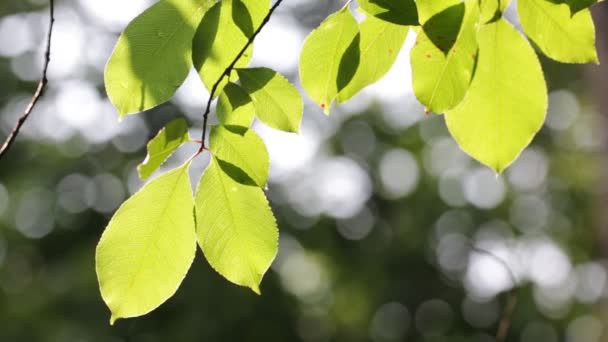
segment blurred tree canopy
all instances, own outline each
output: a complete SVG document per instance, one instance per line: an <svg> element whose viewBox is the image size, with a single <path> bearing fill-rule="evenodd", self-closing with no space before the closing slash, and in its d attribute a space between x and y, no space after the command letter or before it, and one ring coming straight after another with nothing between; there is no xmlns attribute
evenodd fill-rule
<svg viewBox="0 0 608 342"><path fill-rule="evenodd" d="M313 102L306 102L300 135L275 132L258 121L253 126L267 144L271 161L268 195L280 232L279 252L262 284L262 297L228 283L212 269L198 249L193 266L175 296L149 315L108 325L108 313L99 293L95 271L95 245L118 205L142 186L135 167L145 158L145 143L173 118L186 117L191 127L201 127L202 94L208 94L193 72L172 101L118 123L103 86L103 69L119 33L150 1L139 0L127 5L115 0L100 5L84 0L57 1L57 25L47 92L10 153L0 163L0 326L0 341L199 341L493 341L510 291L518 296L507 341L600 341L604 332L606 287L605 241L605 119L593 91L602 94L604 67L565 65L540 57L549 89L547 118L536 139L500 177L462 152L451 137L442 116L426 115L410 88L394 89L412 74L407 59L401 56L384 80L360 93L350 104L336 107L329 118ZM0 136L6 136L30 99L40 73L47 14L45 1L4 1L0 6ZM343 5L340 1L287 2L259 38L252 65L271 65L293 80L298 79L292 51L276 53L277 40L300 47L306 33ZM598 45L601 61L605 50L605 4L597 5ZM188 146L169 160L164 170L178 166L196 152L197 146ZM209 158L195 159L191 172L197 180ZM414 46L414 38L407 38L406 47ZM495 259L504 259L509 269Z"/></svg>

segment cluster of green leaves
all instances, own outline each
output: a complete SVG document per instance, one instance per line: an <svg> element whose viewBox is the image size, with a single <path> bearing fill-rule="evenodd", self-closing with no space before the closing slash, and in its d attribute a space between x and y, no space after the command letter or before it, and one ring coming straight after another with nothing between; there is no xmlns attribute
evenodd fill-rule
<svg viewBox="0 0 608 342"><path fill-rule="evenodd" d="M360 24L355 20L348 5L327 18L306 40L300 59L300 74L303 86L312 99L328 114L333 101L344 102L366 86L375 82L389 71L411 26L417 34L417 40L410 54L412 68L414 94L429 112L444 113L449 130L462 149L476 159L499 173L509 166L531 141L543 124L547 107L547 90L540 63L529 41L502 16L510 0L360 0L359 5L366 18ZM519 0L516 5L524 32L545 55L560 62L575 63L597 62L594 27L589 8L596 1L556 0Z"/></svg>
<svg viewBox="0 0 608 342"><path fill-rule="evenodd" d="M191 69L196 69L203 83L217 99L216 113L220 124L211 128L208 151L212 156L194 195L190 186L189 161L177 169L164 173L146 185L119 208L102 236L97 249L96 266L102 296L112 312L111 320L142 315L156 308L175 293L193 261L197 242L211 266L229 281L250 288L258 294L261 280L277 253L278 232L275 220L263 190L268 178L269 158L264 142L250 127L255 117L274 129L297 133L302 118L303 102L296 88L283 76L270 68L248 68L253 50L249 43L270 10L270 0L161 0L130 23L120 37L106 68L105 83L109 98L122 116L142 112L170 100ZM502 17L509 0L358 0L359 10L365 14L365 20L358 22L351 11L350 1L309 34L301 51L300 74L302 85L312 100L329 115L333 101L340 103L348 100L367 86L380 80L393 65L411 28L417 32L417 42L411 52L414 93L430 112L444 113L450 131L463 150L498 172L506 168L529 143L543 123L547 105L547 91L540 63L529 41ZM522 25L528 37L549 57L567 63L597 62L594 44L594 29L588 8L596 1L518 0L518 9ZM138 169L142 179L148 178L183 144L190 142L186 120L178 119L167 124L148 144L148 156Z"/></svg>
<svg viewBox="0 0 608 342"><path fill-rule="evenodd" d="M211 155L211 160L199 183L196 193L192 193L189 175L190 161L176 169L162 174L147 184L120 207L108 225L97 247L96 266L102 296L112 313L111 324L117 319L142 315L156 308L175 293L193 261L197 242L210 265L230 282L250 288L258 294L261 280L276 255L278 247L278 231L274 216L263 191L268 178L269 156L264 142L250 127L255 117L270 126L288 132L298 132L303 112L303 101L297 90L285 77L268 68L248 68L252 51L250 46L239 59L228 77L222 76L243 49L270 9L270 0L161 0L132 21L121 35L106 68L105 83L109 97L122 116L147 110L171 99L192 68L196 68L203 83L210 89L219 81L217 113L220 124L211 128L208 150ZM180 118L168 123L148 144L148 156L138 168L141 179L148 179L181 145L194 141L189 137L187 121Z"/></svg>

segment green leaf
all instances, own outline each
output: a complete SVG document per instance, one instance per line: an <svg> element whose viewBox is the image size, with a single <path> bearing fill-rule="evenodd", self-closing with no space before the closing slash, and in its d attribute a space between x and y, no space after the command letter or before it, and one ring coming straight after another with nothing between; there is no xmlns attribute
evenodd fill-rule
<svg viewBox="0 0 608 342"><path fill-rule="evenodd" d="M213 85L238 54L261 23L264 17L269 10L270 0L223 0L218 2L207 12L199 26L193 41L193 57L194 65L207 89L211 90ZM253 51L253 45L251 45L237 63L236 67L247 67L252 57ZM217 89L219 93L228 81L227 77ZM230 79L236 80L235 76Z"/></svg>
<svg viewBox="0 0 608 342"><path fill-rule="evenodd" d="M572 16L578 12L584 9L586 9L599 2L605 1L603 0L551 0L552 3L559 4L563 3L567 4L570 8L571 14Z"/></svg>
<svg viewBox="0 0 608 342"><path fill-rule="evenodd" d="M191 51L192 39L197 26L206 11L215 2L212 0L161 0L132 21L121 35L105 69L105 86L109 98L122 116L150 109L171 99L188 74L192 66Z"/></svg>
<svg viewBox="0 0 608 342"><path fill-rule="evenodd" d="M216 158L212 159L199 184L196 196L196 215L198 242L208 261L214 269L228 280L238 285L250 287L256 293L260 293L259 285L263 276L276 256L278 248L278 231L274 217L262 189L256 186L246 185L234 179L240 175L233 175L231 169L224 169Z"/></svg>
<svg viewBox="0 0 608 342"><path fill-rule="evenodd" d="M222 163L223 167L230 167L236 172L243 172L242 178L247 180L247 184L254 184L260 187L264 187L268 178L269 162L269 156L265 145L263 141L253 130L247 129L234 131L229 128L218 126L212 127L210 138L210 152Z"/></svg>
<svg viewBox="0 0 608 342"><path fill-rule="evenodd" d="M148 178L166 161L168 157L172 155L181 145L190 140L187 121L182 118L178 118L170 122L164 127L159 132L147 145L148 153L146 158L138 167L138 171L141 179L144 180Z"/></svg>
<svg viewBox="0 0 608 342"><path fill-rule="evenodd" d="M418 25L418 13L415 0L400 0L396 1L390 0L358 0L358 3L365 13L372 15L382 20L399 25Z"/></svg>
<svg viewBox="0 0 608 342"><path fill-rule="evenodd" d="M122 204L111 220L103 234L96 250L96 269L102 296L112 313L111 324L120 318L141 316L155 309L175 293L186 274L194 258L196 247L195 225L193 212L194 202L188 174L189 163L186 164L155 179Z"/></svg>
<svg viewBox="0 0 608 342"><path fill-rule="evenodd" d="M570 9L567 4L558 4L545 0L519 0L517 3L520 20L523 28L526 33L547 56L558 61L568 63L579 63L598 62L595 44L595 29L589 9L582 9L572 16Z"/></svg>
<svg viewBox="0 0 608 342"><path fill-rule="evenodd" d="M298 132L301 123L303 112L303 101L298 91L285 77L273 70L268 68L251 68L247 69L237 69L242 88L247 92L253 102L255 108L256 116L264 123L273 128L289 132Z"/></svg>
<svg viewBox="0 0 608 342"><path fill-rule="evenodd" d="M318 28L311 32L306 39L301 53L299 66L301 82L306 91L315 103L319 104L325 113L329 115L331 104L338 94L352 79L359 63L359 45L358 24L351 14L347 5L341 10L328 17Z"/></svg>
<svg viewBox="0 0 608 342"><path fill-rule="evenodd" d="M474 69L477 51L477 30L476 26L479 19L479 10L477 0L468 0L464 3L465 11L461 26L456 28L457 36L453 44L447 52L442 51L422 29L418 34L416 43L411 52L411 59L413 86L414 92L419 101L426 106L427 112L442 113L453 108L461 102L469 87ZM458 5L454 5L438 13L443 13ZM446 33L445 38L450 34Z"/></svg>
<svg viewBox="0 0 608 342"><path fill-rule="evenodd" d="M345 88L340 91L337 98L338 102L343 102L349 99L365 87L378 81L388 72L394 63L405 41L409 28L408 26L396 25L386 21L380 20L370 16L365 19L360 26L360 44L359 48L360 62L355 74L352 79Z"/></svg>
<svg viewBox="0 0 608 342"><path fill-rule="evenodd" d="M255 109L251 99L247 93L238 85L233 83L228 83L224 88L223 92L220 94L216 110L219 122L223 125L228 126L232 126L249 127L252 123L255 113Z"/></svg>
<svg viewBox="0 0 608 342"><path fill-rule="evenodd" d="M480 22L483 23L487 23L491 21L495 21L499 19L502 15L508 6L511 0L480 0L480 17L481 15Z"/></svg>
<svg viewBox="0 0 608 342"><path fill-rule="evenodd" d="M531 141L543 124L547 108L547 90L540 64L534 51L525 38L509 24L503 18L481 28L478 35L479 47L479 57L475 73L469 90L463 101L453 110L446 113L447 125L451 133L463 150L482 163L492 168L497 172L502 172L520 153Z"/></svg>
<svg viewBox="0 0 608 342"><path fill-rule="evenodd" d="M416 3L418 11L419 20L422 25L432 17L448 8L461 3L461 0L417 0ZM496 0L489 0L494 1ZM484 1L490 1L486 0Z"/></svg>

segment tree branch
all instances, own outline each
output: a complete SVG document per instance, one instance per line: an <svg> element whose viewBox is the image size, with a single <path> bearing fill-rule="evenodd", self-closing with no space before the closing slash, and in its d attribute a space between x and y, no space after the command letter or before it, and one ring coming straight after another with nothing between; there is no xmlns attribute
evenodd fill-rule
<svg viewBox="0 0 608 342"><path fill-rule="evenodd" d="M50 56L52 35L55 18L54 15L54 0L49 0L49 28L46 40L46 49L44 55L44 61L41 80L39 82L36 90L30 102L23 113L18 120L15 126L5 141L0 149L0 160L4 157L16 139L22 127L34 109L40 98L41 98L48 83L47 73L50 62Z"/></svg>
<svg viewBox="0 0 608 342"><path fill-rule="evenodd" d="M197 154L206 149L205 144L206 133L211 105L220 84L224 78L229 76L236 64L254 41L257 36L269 21L275 10L279 7L283 0L277 0L263 20L261 24L249 39L230 64L223 72L214 84L211 90L207 104L203 116L203 122L202 133L201 146Z"/></svg>
<svg viewBox="0 0 608 342"><path fill-rule="evenodd" d="M498 327L496 335L496 342L505 342L511 325L511 321L518 299L518 294L517 279L507 262L492 252L479 247L472 243L469 243L471 250L476 253L485 255L493 259L504 267L508 274L513 284L512 289L508 292L508 296Z"/></svg>

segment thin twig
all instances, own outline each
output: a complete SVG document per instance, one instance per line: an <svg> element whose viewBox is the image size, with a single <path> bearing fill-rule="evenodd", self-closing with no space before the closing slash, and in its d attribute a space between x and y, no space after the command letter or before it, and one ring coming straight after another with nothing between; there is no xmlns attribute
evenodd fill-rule
<svg viewBox="0 0 608 342"><path fill-rule="evenodd" d="M21 129L32 112L39 100L43 95L45 89L48 83L47 73L50 62L52 33L55 20L54 13L54 0L49 0L49 28L46 40L46 49L44 55L44 62L41 79L38 84L37 88L30 102L23 113L18 120L15 126L5 141L0 149L0 159L3 158L18 136Z"/></svg>
<svg viewBox="0 0 608 342"><path fill-rule="evenodd" d="M469 243L471 250L477 253L486 255L493 259L503 266L507 272L513 284L513 286L509 292L501 318L498 327L496 335L496 342L505 342L510 328L513 314L514 313L518 298L517 278L507 262L492 252L477 246L472 243Z"/></svg>
<svg viewBox="0 0 608 342"><path fill-rule="evenodd" d="M211 105L218 87L225 77L228 77L236 65L236 64L244 54L264 27L269 21L275 10L279 7L283 0L277 0L263 20L261 24L249 39L227 68L222 73L212 87L203 117L203 127L202 133L201 146L197 154L202 152L206 148L204 142L206 137L206 133L208 121L208 117L210 113Z"/></svg>

